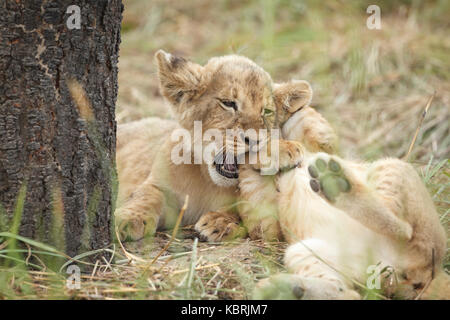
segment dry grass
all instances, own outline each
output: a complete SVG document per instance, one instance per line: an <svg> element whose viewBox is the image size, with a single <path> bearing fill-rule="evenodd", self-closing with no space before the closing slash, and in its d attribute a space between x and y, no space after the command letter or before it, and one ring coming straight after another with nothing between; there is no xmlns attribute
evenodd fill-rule
<svg viewBox="0 0 450 320"><path fill-rule="evenodd" d="M120 63L117 121L122 123L148 116L172 117L170 111L159 93L153 60L154 51L161 48L202 63L212 56L236 53L246 55L268 70L277 82L293 78L309 80L315 92L313 105L328 118L340 136L341 154L346 157L369 160L385 156L404 157L407 153L428 98L435 92L434 100L424 120L409 158L421 173L434 199L447 231L449 224L450 164L448 160L450 151L450 38L448 34L450 6L449 1L377 1L382 10L382 30L368 30L365 25L367 16L365 10L371 1L344 1L328 2L283 0L211 1L124 0L125 6ZM244 240L226 244L194 243L191 229L185 227L153 263L154 258L169 243L171 236L167 233L160 233L153 239L125 245L127 251L136 257L131 261L119 246L113 247L114 261L98 261L92 273L83 275L82 290L70 291L65 287L66 274L44 270L29 273L20 269L2 269L0 273L0 298L8 298L167 299L231 299L248 298L254 284L258 279L283 269L281 261L285 243L265 244L258 241Z"/></svg>
<svg viewBox="0 0 450 320"><path fill-rule="evenodd" d="M249 298L255 282L260 279L283 269L281 261L285 243L272 244L249 240L226 243L196 243L190 227L180 231L178 238L174 238L170 246L164 250L171 237L168 233L158 233L154 239L127 244L126 252L114 246L110 251L113 255L111 260L98 261L90 267L90 271L81 275L81 290L69 290L66 285L68 275L63 272L55 272L44 266L43 262L33 267L36 271L29 271L19 266L12 268L1 268L0 283L0 298L10 299L14 298L27 299L136 299L244 299ZM32 253L32 259L39 254ZM157 258L159 251L163 253ZM79 261L74 262L79 265Z"/></svg>

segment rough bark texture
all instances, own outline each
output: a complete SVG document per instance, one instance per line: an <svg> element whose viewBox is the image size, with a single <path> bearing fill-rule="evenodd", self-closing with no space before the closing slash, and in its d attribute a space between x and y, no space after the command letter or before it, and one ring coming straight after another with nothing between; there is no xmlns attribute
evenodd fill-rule
<svg viewBox="0 0 450 320"><path fill-rule="evenodd" d="M82 251L106 247L112 240L113 207L114 197L112 190L113 183L116 135L115 108L117 93L117 66L120 38L120 28L123 8L121 0L93 0L89 1L71 0L1 0L0 5L0 204L6 210L0 211L11 221L19 189L25 181L27 189L25 207L21 218L20 235L61 246L57 239L64 239L66 253L73 256ZM92 106L93 120L89 121L83 118L73 100L68 87L69 79L74 79L83 87ZM78 5L81 10L81 29L68 29L67 20L72 14L66 12L69 5ZM55 229L55 213L58 209L58 203L63 216L59 231ZM54 236L54 232L60 232L63 237Z"/></svg>

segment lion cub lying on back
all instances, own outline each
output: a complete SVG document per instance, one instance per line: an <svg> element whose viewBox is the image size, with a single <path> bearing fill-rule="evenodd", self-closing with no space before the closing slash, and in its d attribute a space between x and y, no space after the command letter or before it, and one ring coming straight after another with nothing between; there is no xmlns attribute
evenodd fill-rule
<svg viewBox="0 0 450 320"><path fill-rule="evenodd" d="M291 274L282 274L262 281L255 293L256 299L285 298L324 299L356 299L361 297L354 289L353 278L365 285L369 266L377 264L380 270L386 267L396 272L386 278L381 274L383 295L412 299L423 293L422 298L450 299L450 277L440 268L446 251L447 239L432 200L420 178L411 165L397 159L386 159L368 163L358 163L342 159L334 155L306 152L301 167L281 174L277 183L278 191L278 215L283 234L291 245L285 254L285 263ZM269 197L267 182L250 175L240 182L241 192L250 191L262 198ZM287 139L300 141L302 135L301 114L294 114L283 127L283 136Z"/></svg>
<svg viewBox="0 0 450 320"><path fill-rule="evenodd" d="M118 141L116 158L119 178L119 207L115 213L116 223L121 238L134 240L153 235L157 228L172 227L188 194L189 204L182 224L194 224L204 215L200 224L195 227L207 240L219 241L242 234L245 230L239 225L239 217L235 205L239 198L238 181L240 173L236 161L237 155L233 156L234 162L226 165L204 162L200 146L205 150L212 142L202 139L207 130L214 129L227 137L226 130L249 132L253 130L279 128L287 119L286 115L301 109L308 123L321 125L305 127L300 141L311 149L329 151L335 137L328 123L316 112L307 106L311 97L309 84L304 81L297 81L275 84L267 72L247 58L235 55L212 58L203 66L159 50L155 55L161 92L171 105L176 121L151 118L119 126L117 136ZM297 165L303 151L299 143L280 140L279 168L284 169ZM180 142L171 138L171 133L180 129L192 138L188 147L192 152L190 156L191 163L174 164L172 156ZM259 140L257 135L237 135L236 140L214 141L232 149L237 145L244 146L243 150L247 151L250 144ZM196 121L201 122L201 136L196 141L195 126ZM224 156L220 149L213 157ZM258 233L248 230L254 235ZM202 160L197 164L196 159Z"/></svg>

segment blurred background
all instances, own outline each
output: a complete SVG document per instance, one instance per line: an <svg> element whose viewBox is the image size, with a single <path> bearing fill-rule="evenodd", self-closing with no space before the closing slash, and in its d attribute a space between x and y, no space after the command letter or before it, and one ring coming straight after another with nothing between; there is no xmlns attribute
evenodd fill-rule
<svg viewBox="0 0 450 320"><path fill-rule="evenodd" d="M433 162L450 157L450 0L425 1L316 1L286 0L195 0L191 1L159 0L124 0L125 6L119 69L119 94L117 120L121 123L149 116L170 117L170 111L159 93L153 55L160 48L203 64L211 57L235 53L247 56L267 70L275 81L285 81L291 79L304 79L310 82L314 91L313 106L326 116L338 133L341 147L340 153L344 156L369 160L385 156L401 157L406 154L429 96L436 90L436 95L426 117L410 158L417 165L426 165L432 157ZM369 30L365 24L369 14L365 11L371 3L381 7L381 30Z"/></svg>

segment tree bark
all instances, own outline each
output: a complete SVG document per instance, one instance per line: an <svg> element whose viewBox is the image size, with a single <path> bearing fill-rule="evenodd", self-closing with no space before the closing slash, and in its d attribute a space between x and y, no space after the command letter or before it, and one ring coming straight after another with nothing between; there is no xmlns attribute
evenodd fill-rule
<svg viewBox="0 0 450 320"><path fill-rule="evenodd" d="M2 0L0 4L0 204L3 209L0 213L7 222L2 228L7 229L11 225L20 188L26 185L26 196L20 223L20 235L34 239L63 248L68 255L73 256L85 251L106 247L111 243L114 205L116 124L115 119L115 106L117 95L117 67L123 6L121 0ZM71 4L80 7L80 29L73 28L73 24L67 23L74 13L66 11ZM69 83L78 84L83 90L77 94L87 96L87 104L74 103L78 98L71 95Z"/></svg>

